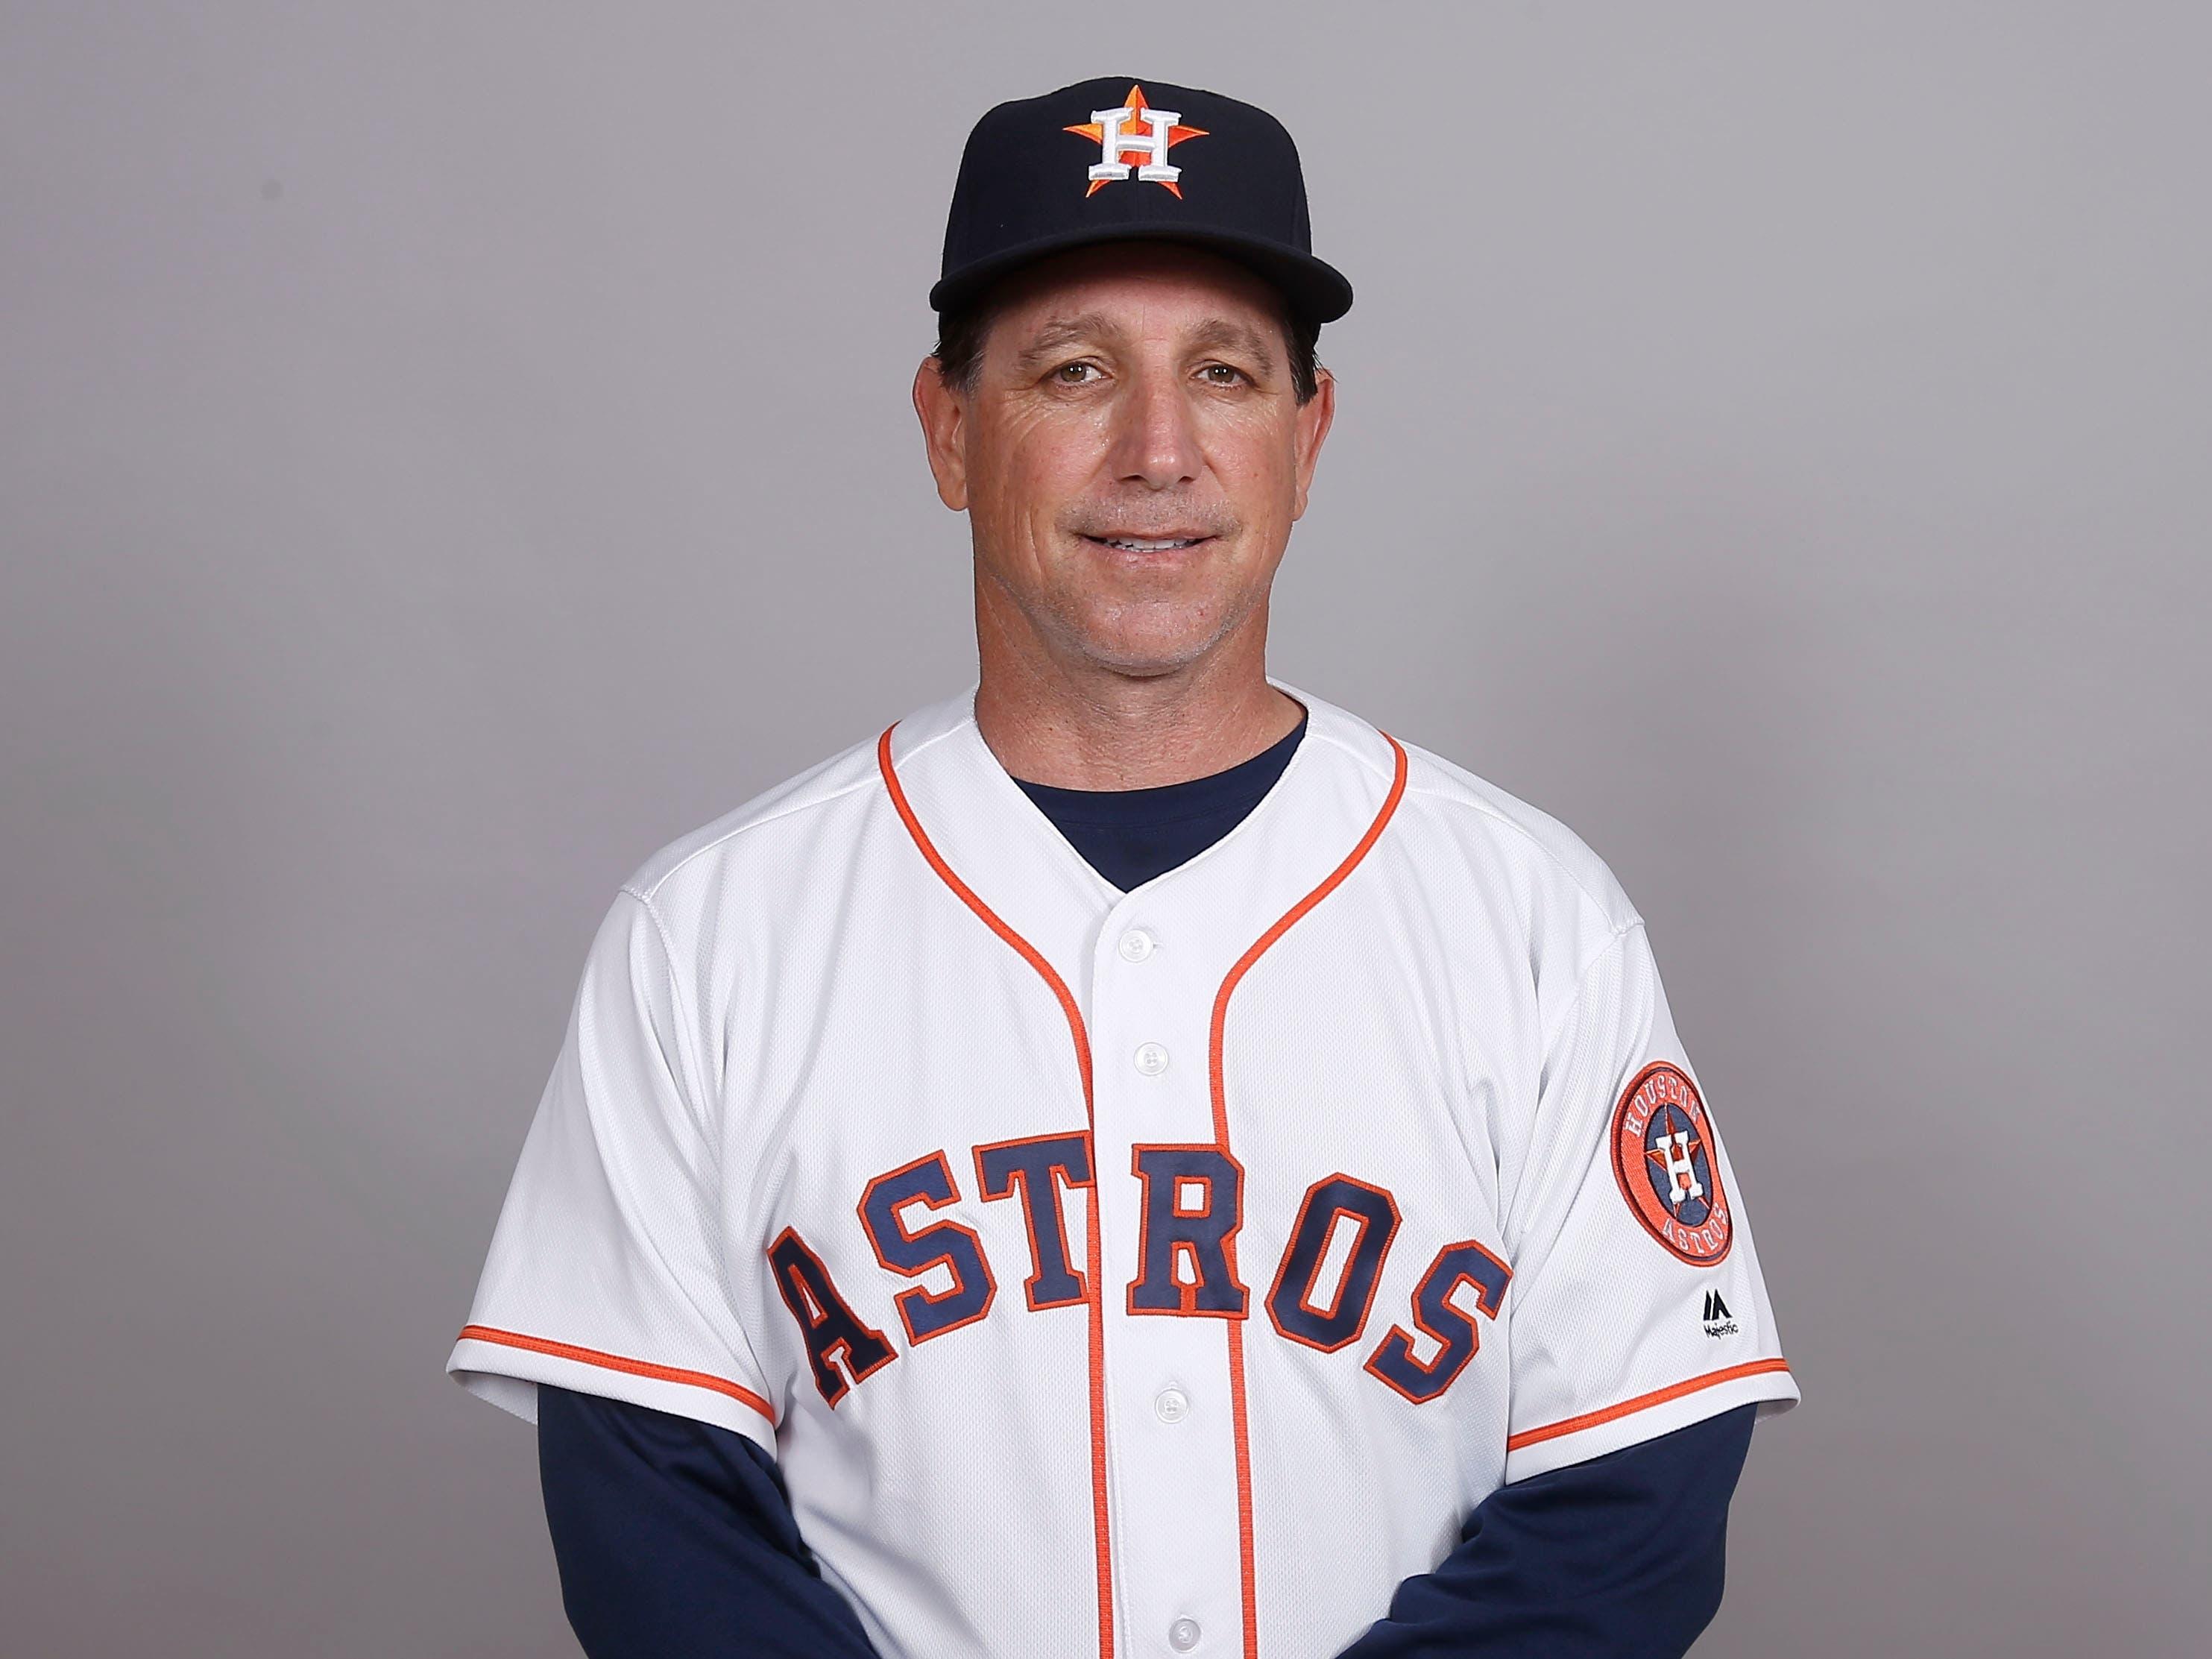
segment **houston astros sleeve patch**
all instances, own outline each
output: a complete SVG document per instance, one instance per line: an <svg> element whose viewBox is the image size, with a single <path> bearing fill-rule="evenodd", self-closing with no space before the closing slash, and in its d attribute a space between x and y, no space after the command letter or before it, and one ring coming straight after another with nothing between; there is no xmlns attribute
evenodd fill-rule
<svg viewBox="0 0 2212 1659"><path fill-rule="evenodd" d="M1611 1139L1614 1175L1632 1212L1650 1236L1682 1261L1698 1267L1716 1266L1728 1255L1734 1231L1705 1105L1695 1085L1682 1069L1662 1060L1644 1066L1626 1086L1613 1114Z"/></svg>

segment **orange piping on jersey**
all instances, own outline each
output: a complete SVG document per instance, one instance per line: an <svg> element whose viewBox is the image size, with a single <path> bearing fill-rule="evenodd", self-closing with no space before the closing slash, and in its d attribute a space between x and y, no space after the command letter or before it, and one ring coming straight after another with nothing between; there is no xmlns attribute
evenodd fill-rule
<svg viewBox="0 0 2212 1659"><path fill-rule="evenodd" d="M1294 925L1346 878L1370 851L1401 803L1407 782L1407 754L1395 739L1383 734L1395 756L1395 775L1387 796L1370 827L1345 860L1320 884L1273 925L1232 966L1218 992L1212 1011L1209 1046L1209 1069L1213 1126L1220 1152L1230 1156L1224 1065L1225 1018L1233 992L1252 965ZM1227 1323L1240 1537L1240 1569L1244 1659L1257 1659L1256 1598L1249 1438L1243 1352L1243 1321ZM1233 1254L1229 1263L1232 1278L1237 1278Z"/></svg>
<svg viewBox="0 0 2212 1659"><path fill-rule="evenodd" d="M1719 1384L1753 1376L1789 1370L1786 1360L1776 1358L1733 1366L1669 1386L1594 1412L1511 1436L1506 1444L1509 1452L1586 1430Z"/></svg>
<svg viewBox="0 0 2212 1659"><path fill-rule="evenodd" d="M877 748L878 766L895 809L927 865L981 921L1027 962L1053 991L1068 1023L1079 1068L1094 1186L1087 1206L1085 1297L1088 1322L1089 1409L1099 1651L1102 1659L1113 1659L1114 1642L1110 1541L1107 1501L1103 1362L1103 1273L1099 1194L1103 1190L1095 1138L1092 1056L1080 1011L1068 988L1044 956L994 912L950 867L924 830L896 776L890 748L896 724L881 733Z"/></svg>
<svg viewBox="0 0 2212 1659"><path fill-rule="evenodd" d="M471 1323L461 1329L460 1339L480 1340L605 1368L623 1373L705 1389L725 1395L762 1414L773 1426L775 1414L766 1399L737 1384L702 1372L664 1366L590 1348Z"/></svg>

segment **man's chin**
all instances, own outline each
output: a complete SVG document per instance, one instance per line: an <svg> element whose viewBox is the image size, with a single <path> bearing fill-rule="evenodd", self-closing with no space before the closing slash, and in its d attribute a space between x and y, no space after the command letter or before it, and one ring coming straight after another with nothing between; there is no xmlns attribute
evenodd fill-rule
<svg viewBox="0 0 2212 1659"><path fill-rule="evenodd" d="M1125 629L1087 630L1073 641L1081 655L1092 665L1129 678L1152 678L1175 674L1200 663L1220 645L1225 635L1218 629L1194 629L1187 626L1174 629L1132 630Z"/></svg>

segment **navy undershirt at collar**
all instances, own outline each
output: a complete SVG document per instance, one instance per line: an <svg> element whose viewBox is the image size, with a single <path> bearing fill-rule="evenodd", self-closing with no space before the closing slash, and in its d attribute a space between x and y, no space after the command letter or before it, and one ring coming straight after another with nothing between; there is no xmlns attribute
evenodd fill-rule
<svg viewBox="0 0 2212 1659"><path fill-rule="evenodd" d="M1289 763L1308 726L1304 715L1291 732L1259 755L1219 773L1168 785L1121 791L1076 790L1016 779L1016 782L1091 866L1124 892L1183 864L1226 836L1266 797Z"/></svg>

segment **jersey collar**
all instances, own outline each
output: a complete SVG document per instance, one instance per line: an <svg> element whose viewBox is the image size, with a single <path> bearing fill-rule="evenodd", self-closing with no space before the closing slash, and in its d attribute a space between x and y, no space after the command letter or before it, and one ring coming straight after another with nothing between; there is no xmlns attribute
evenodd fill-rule
<svg viewBox="0 0 2212 1659"><path fill-rule="evenodd" d="M1397 757L1391 743L1368 721L1272 676L1269 682L1308 709L1307 735L1270 792L1228 835L1187 862L1123 894L1091 867L1007 773L981 735L975 716L975 686L901 719L890 732L890 762L915 820L946 866L994 913L1041 953L1086 1005L1091 956L1101 928L1118 912L1169 905L1209 940L1208 956L1242 951L1254 936L1326 880L1367 834L1393 790Z"/></svg>

